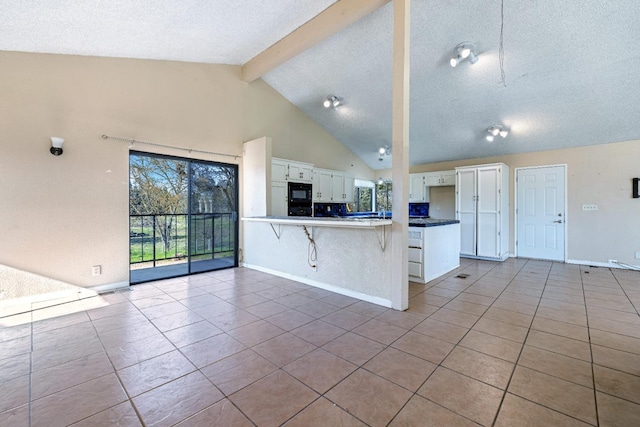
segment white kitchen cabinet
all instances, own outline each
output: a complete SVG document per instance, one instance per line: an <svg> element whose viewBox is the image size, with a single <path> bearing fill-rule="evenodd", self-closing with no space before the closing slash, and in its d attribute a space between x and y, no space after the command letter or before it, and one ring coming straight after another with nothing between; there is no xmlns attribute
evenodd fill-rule
<svg viewBox="0 0 640 427"><path fill-rule="evenodd" d="M311 183L313 174L313 165L309 164L289 161L288 169L289 167L288 176L288 180L291 181L302 182L306 182Z"/></svg>
<svg viewBox="0 0 640 427"><path fill-rule="evenodd" d="M456 168L456 219L460 220L461 234L461 255L468 257L505 260L508 256L509 248L509 180L510 168L503 163Z"/></svg>
<svg viewBox="0 0 640 427"><path fill-rule="evenodd" d="M282 181L303 182L311 183L312 181L313 165L305 163L276 158L272 158L271 181L284 182Z"/></svg>
<svg viewBox="0 0 640 427"><path fill-rule="evenodd" d="M277 216L287 216L288 214L287 193L288 189L288 185L286 182L278 181L272 181L271 186L271 211L268 215Z"/></svg>
<svg viewBox="0 0 640 427"><path fill-rule="evenodd" d="M314 169L313 174L313 202L322 203L331 203L331 177L333 171L324 169Z"/></svg>
<svg viewBox="0 0 640 427"><path fill-rule="evenodd" d="M426 188L425 183L425 173L419 173L415 174L409 174L409 202L429 202L429 193Z"/></svg>
<svg viewBox="0 0 640 427"><path fill-rule="evenodd" d="M354 197L354 184L355 180L354 176L343 172L336 171L332 171L331 178L331 202L336 203L343 203L352 202Z"/></svg>
<svg viewBox="0 0 640 427"><path fill-rule="evenodd" d="M460 224L452 224L424 227L408 226L408 269L410 281L422 283L426 283L447 273L460 266Z"/></svg>
<svg viewBox="0 0 640 427"><path fill-rule="evenodd" d="M355 176L345 173L344 178L344 191L345 197L343 201L349 203L355 200L354 196L355 190Z"/></svg>
<svg viewBox="0 0 640 427"><path fill-rule="evenodd" d="M446 171L432 172L425 173L425 184L427 187L438 186L455 186L456 182L455 176L456 178L455 169L450 171Z"/></svg>

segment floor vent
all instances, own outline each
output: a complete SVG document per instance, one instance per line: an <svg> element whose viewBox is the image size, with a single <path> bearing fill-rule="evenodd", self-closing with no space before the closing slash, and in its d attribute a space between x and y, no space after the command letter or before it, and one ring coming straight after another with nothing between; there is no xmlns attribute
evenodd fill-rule
<svg viewBox="0 0 640 427"><path fill-rule="evenodd" d="M460 274L454 277L456 278L465 279L469 277L471 275L467 274Z"/></svg>
<svg viewBox="0 0 640 427"><path fill-rule="evenodd" d="M100 292L97 294L101 295L104 295L115 294L115 291L105 291L104 292Z"/></svg>

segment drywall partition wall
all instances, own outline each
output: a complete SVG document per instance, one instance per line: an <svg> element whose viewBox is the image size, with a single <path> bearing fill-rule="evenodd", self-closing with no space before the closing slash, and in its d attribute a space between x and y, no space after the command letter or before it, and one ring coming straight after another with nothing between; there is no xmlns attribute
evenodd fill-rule
<svg viewBox="0 0 640 427"><path fill-rule="evenodd" d="M296 114L271 115L270 104L291 112L290 103L261 81L250 84L240 81L239 67L233 66L159 61L0 52L0 196L0 263L9 266L84 287L128 282L128 143L100 139L103 134L242 156L242 142L254 138L247 135L285 137L293 127L299 135L309 126L309 133L318 138L317 144L339 149L340 143ZM230 163L241 164L241 158L224 157L136 144L132 149ZM65 138L63 155L56 157L49 153L51 135ZM92 265L102 265L102 275L95 277L91 275ZM313 162L310 156L298 160ZM278 153L287 158L293 158L287 153Z"/></svg>
<svg viewBox="0 0 640 427"><path fill-rule="evenodd" d="M630 141L589 146L511 155L454 162L445 162L411 167L412 173L453 169L457 166L503 162L513 168L562 164L567 164L567 257L569 262L576 262L605 264L611 259L630 264L639 265L640 261L634 258L635 253L640 251L640 228L632 225L637 223L640 213L640 203L631 197L631 177L638 175L640 154L640 140ZM510 207L510 230L514 236L514 202ZM598 204L598 211L582 211L583 204ZM514 196L514 175L512 172L510 189L512 200ZM512 239L510 252L515 253L514 240Z"/></svg>

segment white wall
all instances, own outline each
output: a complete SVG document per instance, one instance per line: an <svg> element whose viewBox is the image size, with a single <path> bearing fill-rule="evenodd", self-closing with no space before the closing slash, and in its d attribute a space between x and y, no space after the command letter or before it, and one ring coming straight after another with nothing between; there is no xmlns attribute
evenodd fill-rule
<svg viewBox="0 0 640 427"><path fill-rule="evenodd" d="M567 200L568 204L567 221L568 244L567 251L568 260L603 263L611 259L635 265L640 265L640 261L634 258L635 252L640 252L640 229L637 225L640 218L640 199L632 199L632 177L640 177L640 140L630 141L589 146L468 160L455 162L446 162L414 166L410 169L411 173L445 170L450 170L458 166L503 162L511 167L511 195L510 229L512 238L510 252L514 253L514 168L560 164L567 164ZM598 211L582 211L582 204L598 204Z"/></svg>
<svg viewBox="0 0 640 427"><path fill-rule="evenodd" d="M325 168L352 170L357 176L371 178L372 172L342 145L261 80L248 84L241 81L239 67L233 66L141 60L0 52L0 263L83 287L89 287L128 281L128 147L126 143L102 140L103 134L242 156L242 142L264 136L272 137L274 155L312 163L317 159ZM136 150L240 164L242 159L200 154L135 144ZM63 155L57 158L49 153L51 135L65 138ZM103 275L91 277L91 265L102 265ZM333 159L326 153L336 153Z"/></svg>

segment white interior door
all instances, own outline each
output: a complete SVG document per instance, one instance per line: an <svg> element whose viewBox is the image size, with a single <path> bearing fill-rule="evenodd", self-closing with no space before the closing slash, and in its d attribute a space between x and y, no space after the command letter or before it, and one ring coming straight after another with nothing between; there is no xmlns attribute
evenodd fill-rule
<svg viewBox="0 0 640 427"><path fill-rule="evenodd" d="M566 230L565 211L565 166L552 166L536 168L518 169L516 174L517 198L517 256L522 257L560 261L565 261L565 234Z"/></svg>

